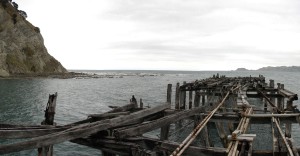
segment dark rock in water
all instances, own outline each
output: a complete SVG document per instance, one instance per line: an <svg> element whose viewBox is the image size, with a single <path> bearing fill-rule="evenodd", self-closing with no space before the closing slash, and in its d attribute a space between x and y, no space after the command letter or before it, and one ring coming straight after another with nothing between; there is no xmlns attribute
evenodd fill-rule
<svg viewBox="0 0 300 156"><path fill-rule="evenodd" d="M43 38L38 27L33 26L32 24L25 19L24 14L20 14L20 10L12 6L10 2L4 0L0 5L0 76L5 77L19 75L47 75L67 73L67 70L53 57L48 53L46 47L45 47Z"/></svg>

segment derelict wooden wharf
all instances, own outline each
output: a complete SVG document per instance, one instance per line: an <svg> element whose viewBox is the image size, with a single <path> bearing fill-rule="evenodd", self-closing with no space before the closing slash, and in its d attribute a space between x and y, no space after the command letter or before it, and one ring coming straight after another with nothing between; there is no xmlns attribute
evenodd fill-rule
<svg viewBox="0 0 300 156"><path fill-rule="evenodd" d="M300 148L295 145L295 141L292 137L292 125L299 126L300 121L299 110L293 105L293 101L298 99L297 94L285 89L283 84L274 85L274 80L270 80L268 84L265 81L265 77L261 75L257 77L230 77L220 76L217 74L210 78L199 80L189 83L184 82L181 86L178 82L172 95L172 84L168 84L167 91L167 98L166 103L153 107L144 107L141 99L138 103L134 96L127 105L120 107L114 107L111 111L101 114L91 114L87 119L70 124L61 126L56 126L54 122L54 118L57 94L50 95L45 114L45 119L40 126L28 126L1 124L0 131L0 137L8 139L25 138L30 138L26 140L12 144L0 145L0 154L15 152L30 149L37 149L37 155L52 155L52 145L60 143L65 141L69 141L101 150L103 155L108 156L120 155L129 156L162 156L169 155L173 156L186 155L228 155L232 156L255 155L282 155L299 156ZM271 128L262 129L271 136L269 142L260 140L259 135L251 125L267 125ZM256 149L254 145L258 140L270 145L272 149ZM217 137L213 138L211 134L214 128L217 133ZM150 133L159 135L156 137L150 137L145 134ZM220 143L221 147L213 146L217 139ZM174 135L183 137L179 142ZM184 129L188 131L183 133Z"/></svg>

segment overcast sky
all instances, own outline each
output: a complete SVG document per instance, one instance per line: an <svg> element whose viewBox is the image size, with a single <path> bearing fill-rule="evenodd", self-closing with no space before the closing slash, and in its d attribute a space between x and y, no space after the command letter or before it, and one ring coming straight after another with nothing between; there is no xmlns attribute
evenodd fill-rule
<svg viewBox="0 0 300 156"><path fill-rule="evenodd" d="M90 0L86 1L72 0L14 0L19 4L19 8L27 13L29 21L40 29L49 53L57 59L68 69L136 69L159 70L231 70L241 67L252 69L257 69L264 66L300 65L300 0L294 0Z"/></svg>

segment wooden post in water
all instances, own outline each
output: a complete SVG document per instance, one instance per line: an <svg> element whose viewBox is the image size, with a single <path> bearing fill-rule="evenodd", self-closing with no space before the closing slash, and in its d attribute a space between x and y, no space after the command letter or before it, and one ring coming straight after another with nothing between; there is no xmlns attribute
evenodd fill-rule
<svg viewBox="0 0 300 156"><path fill-rule="evenodd" d="M186 91L184 90L180 90L180 109L186 109L186 105L185 107L186 103ZM183 84L184 86L186 83L186 81L184 81Z"/></svg>
<svg viewBox="0 0 300 156"><path fill-rule="evenodd" d="M180 95L180 83L177 83L176 86L175 100L175 109L180 109L179 105Z"/></svg>
<svg viewBox="0 0 300 156"><path fill-rule="evenodd" d="M268 102L266 99L263 99L264 103L264 112L267 112ZM274 89L274 80L270 79L269 82L269 87L273 89ZM271 98L270 102L271 101L274 103ZM271 91L271 93L272 93L272 92ZM274 100L275 99L273 99L273 100Z"/></svg>
<svg viewBox="0 0 300 156"><path fill-rule="evenodd" d="M283 111L285 107L284 103L285 101L283 97L282 102L282 106L281 107ZM284 84L280 84L280 89L284 89Z"/></svg>
<svg viewBox="0 0 300 156"><path fill-rule="evenodd" d="M133 94L131 100L130 98L130 103L133 104L134 104L134 108L138 108L138 104L136 99Z"/></svg>
<svg viewBox="0 0 300 156"><path fill-rule="evenodd" d="M283 109L284 101L284 97L278 97L277 100L277 107L281 112ZM279 83L277 83L277 88L278 90L281 89L281 84Z"/></svg>
<svg viewBox="0 0 300 156"><path fill-rule="evenodd" d="M140 100L140 108L143 109L143 102L141 97Z"/></svg>
<svg viewBox="0 0 300 156"><path fill-rule="evenodd" d="M227 140L227 136L225 132L223 122L215 122L215 125L219 136L222 142L223 146L223 147L227 148L227 144L228 144Z"/></svg>
<svg viewBox="0 0 300 156"><path fill-rule="evenodd" d="M285 137L291 138L291 123L289 122L288 121L285 125ZM287 101L286 108L287 111L293 111L293 101L292 99L288 99ZM280 89L284 89L284 84L280 84ZM284 105L284 100L282 100L282 101ZM282 110L284 107L283 105Z"/></svg>
<svg viewBox="0 0 300 156"><path fill-rule="evenodd" d="M171 103L172 89L172 84L168 84L167 89L167 102L170 106L171 109Z"/></svg>
<svg viewBox="0 0 300 156"><path fill-rule="evenodd" d="M291 138L291 122L287 122L285 125L285 137ZM287 102L287 109L286 107L287 111L293 111L293 105L292 107L293 103L293 100L288 99Z"/></svg>
<svg viewBox="0 0 300 156"><path fill-rule="evenodd" d="M45 113L45 120L40 124L45 125L55 125L54 120L55 111L56 105L57 93L54 94L50 95L49 96L49 97L46 108ZM48 146L39 148L38 149L38 156L52 156L53 154L53 145Z"/></svg>
<svg viewBox="0 0 300 156"><path fill-rule="evenodd" d="M161 127L160 140L168 140L169 131L170 127L170 125L166 125L166 126ZM172 84L168 84L167 91L167 103L169 106L170 109L171 107L171 102L172 88Z"/></svg>
<svg viewBox="0 0 300 156"><path fill-rule="evenodd" d="M195 91L194 100L194 107L199 107L200 101L200 93L197 89L197 91Z"/></svg>
<svg viewBox="0 0 300 156"><path fill-rule="evenodd" d="M192 109L192 101L193 91L190 90L189 93L189 109Z"/></svg>
<svg viewBox="0 0 300 156"><path fill-rule="evenodd" d="M270 80L270 87L273 89L275 89L275 84L274 80ZM275 103L275 98L274 97L270 97L270 101L273 103ZM276 92L272 91L269 93L273 94Z"/></svg>
<svg viewBox="0 0 300 156"><path fill-rule="evenodd" d="M205 104L205 98L206 100L205 96L207 96L203 94L202 97L201 102L202 100L202 106L206 105ZM205 92L205 90L202 91Z"/></svg>

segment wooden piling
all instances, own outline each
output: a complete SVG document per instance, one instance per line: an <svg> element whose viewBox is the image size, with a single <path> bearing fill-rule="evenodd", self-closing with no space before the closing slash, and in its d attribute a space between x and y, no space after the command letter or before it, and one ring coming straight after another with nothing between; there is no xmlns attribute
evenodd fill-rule
<svg viewBox="0 0 300 156"><path fill-rule="evenodd" d="M180 99L180 83L177 83L176 86L175 100L175 109L180 109L179 101Z"/></svg>
<svg viewBox="0 0 300 156"><path fill-rule="evenodd" d="M199 91L195 91L194 100L194 107L199 107L200 101L200 92Z"/></svg>
<svg viewBox="0 0 300 156"><path fill-rule="evenodd" d="M180 109L186 109L186 93L185 89L181 89L180 92ZM186 83L186 81L184 81L183 84L184 86Z"/></svg>
<svg viewBox="0 0 300 156"><path fill-rule="evenodd" d="M192 101L193 95L193 91L190 90L189 93L189 109L192 109Z"/></svg>
<svg viewBox="0 0 300 156"><path fill-rule="evenodd" d="M166 125L162 127L161 128L160 136L160 140L168 140L170 125L169 123L168 125ZM172 88L172 84L168 84L167 89L167 103L170 107L171 109L171 102ZM166 115L165 113L164 115Z"/></svg>
<svg viewBox="0 0 300 156"><path fill-rule="evenodd" d="M204 106L206 101L206 95L202 95L201 98L202 96L201 103L202 101L202 106Z"/></svg>
<svg viewBox="0 0 300 156"><path fill-rule="evenodd" d="M289 122L285 124L285 137L291 138L291 128L292 126L290 122ZM289 99L287 102L287 109L286 107L287 111L293 112L291 111L293 111L293 107L292 104L293 106L293 101Z"/></svg>
<svg viewBox="0 0 300 156"><path fill-rule="evenodd" d="M143 101L141 97L140 100L140 107L142 110L144 106L143 105Z"/></svg>
<svg viewBox="0 0 300 156"><path fill-rule="evenodd" d="M130 98L130 103L133 104L134 104L134 108L138 108L138 104L136 99L134 95L133 94L131 100Z"/></svg>
<svg viewBox="0 0 300 156"><path fill-rule="evenodd" d="M45 120L40 124L45 125L55 125L54 120L55 111L56 105L57 93L50 95L49 96L45 112ZM38 148L38 156L52 156L53 154L53 145L48 145L50 146L41 147L43 148Z"/></svg>
<svg viewBox="0 0 300 156"><path fill-rule="evenodd" d="M290 122L289 122L285 124L285 137L290 138L291 138L291 128L292 126ZM290 112L293 112L293 99L288 99L287 102L286 106L286 110ZM281 84L281 89L284 89L284 84Z"/></svg>
<svg viewBox="0 0 300 156"><path fill-rule="evenodd" d="M223 146L223 147L227 148L227 143L228 145L227 140L227 136L225 132L223 123L221 122L215 122L215 125L219 136L222 142Z"/></svg>
<svg viewBox="0 0 300 156"><path fill-rule="evenodd" d="M170 106L171 109L171 102L172 88L172 84L168 84L167 89L167 102Z"/></svg>
<svg viewBox="0 0 300 156"><path fill-rule="evenodd" d="M278 97L277 100L277 108L281 111L283 111L284 105L284 97ZM277 83L277 88L278 90L281 89L281 84L279 83Z"/></svg>

